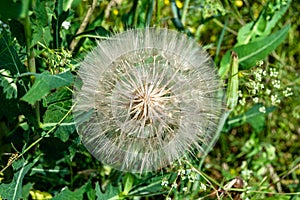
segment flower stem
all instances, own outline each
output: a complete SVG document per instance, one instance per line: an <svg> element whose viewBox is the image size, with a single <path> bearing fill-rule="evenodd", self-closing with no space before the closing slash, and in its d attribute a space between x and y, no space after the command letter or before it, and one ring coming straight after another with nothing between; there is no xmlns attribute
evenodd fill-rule
<svg viewBox="0 0 300 200"><path fill-rule="evenodd" d="M32 32L30 19L29 14L30 1L29 0L25 0L23 4L25 5L27 9L26 9L24 17L24 29L26 41L26 51L28 63L28 71L32 73L36 73L36 69L35 56L34 50L31 45L32 37ZM40 124L40 115L39 102L36 102L34 106L37 125L38 127ZM34 76L31 76L31 82L33 85L34 81Z"/></svg>

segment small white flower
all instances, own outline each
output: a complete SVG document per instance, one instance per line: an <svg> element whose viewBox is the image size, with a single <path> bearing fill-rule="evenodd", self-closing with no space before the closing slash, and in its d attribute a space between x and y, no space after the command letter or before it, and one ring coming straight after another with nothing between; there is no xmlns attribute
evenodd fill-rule
<svg viewBox="0 0 300 200"><path fill-rule="evenodd" d="M254 97L253 99L254 103L258 103L259 102L259 98L258 97Z"/></svg>
<svg viewBox="0 0 300 200"><path fill-rule="evenodd" d="M70 22L66 21L65 20L62 24L62 27L67 30L70 28L71 24Z"/></svg>
<svg viewBox="0 0 300 200"><path fill-rule="evenodd" d="M270 68L270 76L273 77L277 77L279 74L279 72L274 68Z"/></svg>
<svg viewBox="0 0 300 200"><path fill-rule="evenodd" d="M256 65L259 67L261 67L264 63L264 61L262 60L258 60L260 61L257 61Z"/></svg>
<svg viewBox="0 0 300 200"><path fill-rule="evenodd" d="M287 89L283 91L283 93L284 97L288 97L294 94L293 93L292 91L291 93L292 89L288 87L289 88L285 88Z"/></svg>
<svg viewBox="0 0 300 200"><path fill-rule="evenodd" d="M200 185L199 189L205 191L206 191L207 188L206 185L201 182Z"/></svg>
<svg viewBox="0 0 300 200"><path fill-rule="evenodd" d="M182 190L184 191L182 192L186 192L188 188L186 187L185 186Z"/></svg>
<svg viewBox="0 0 300 200"><path fill-rule="evenodd" d="M196 174L194 173L192 173L188 175L189 182L194 182L196 179Z"/></svg>
<svg viewBox="0 0 300 200"><path fill-rule="evenodd" d="M266 89L266 94L269 95L271 94L271 90L270 89Z"/></svg>
<svg viewBox="0 0 300 200"><path fill-rule="evenodd" d="M259 108L259 112L264 113L266 113L266 110L265 106L263 106Z"/></svg>
<svg viewBox="0 0 300 200"><path fill-rule="evenodd" d="M178 175L182 175L180 176L185 175L185 170L183 169L179 169L178 171Z"/></svg>
<svg viewBox="0 0 300 200"><path fill-rule="evenodd" d="M171 186L171 187L176 189L178 186L176 182L174 182Z"/></svg>
<svg viewBox="0 0 300 200"><path fill-rule="evenodd" d="M239 104L243 106L246 104L246 100L247 99L243 98L239 100Z"/></svg>
<svg viewBox="0 0 300 200"><path fill-rule="evenodd" d="M276 95L271 95L271 99L272 105L276 105L280 103L281 102L279 98L278 100L278 95L274 94Z"/></svg>
<svg viewBox="0 0 300 200"><path fill-rule="evenodd" d="M161 184L161 186L168 186L169 182L167 180L163 180Z"/></svg>
<svg viewBox="0 0 300 200"><path fill-rule="evenodd" d="M239 97L243 97L242 91L240 90L238 90L238 95Z"/></svg>
<svg viewBox="0 0 300 200"><path fill-rule="evenodd" d="M247 179L247 180L251 178L251 176L253 173L253 171L248 169L245 169L241 171L241 176L246 179Z"/></svg>
<svg viewBox="0 0 300 200"><path fill-rule="evenodd" d="M280 80L272 80L273 87L279 89L280 89Z"/></svg>

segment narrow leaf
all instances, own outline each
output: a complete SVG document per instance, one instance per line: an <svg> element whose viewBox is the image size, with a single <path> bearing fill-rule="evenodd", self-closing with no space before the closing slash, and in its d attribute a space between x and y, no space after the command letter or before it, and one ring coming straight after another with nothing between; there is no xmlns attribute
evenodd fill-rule
<svg viewBox="0 0 300 200"><path fill-rule="evenodd" d="M278 45L282 43L286 36L290 28L289 24L288 26L286 26L282 29L274 33L267 37L262 38L253 42L235 47L231 50L226 52L226 53L223 57L220 64L221 66L219 70L219 75L223 78L223 80L226 75L230 66L230 52L232 51L236 52L239 58L239 69L248 69L255 66L257 61L259 61L266 58L268 54L269 54L274 50L276 49Z"/></svg>

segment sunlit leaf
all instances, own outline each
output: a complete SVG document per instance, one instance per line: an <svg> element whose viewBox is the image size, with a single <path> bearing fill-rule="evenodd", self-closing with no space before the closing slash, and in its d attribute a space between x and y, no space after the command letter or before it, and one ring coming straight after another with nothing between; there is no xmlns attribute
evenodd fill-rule
<svg viewBox="0 0 300 200"><path fill-rule="evenodd" d="M283 1L273 6L270 2L265 5L258 18L255 22L250 22L245 25L241 28L239 30L237 38L238 41L238 45L242 44L246 44L250 41L258 37L266 36L270 34L272 30L290 6L291 0L287 1ZM268 12L268 11L272 6L275 11L273 12Z"/></svg>
<svg viewBox="0 0 300 200"><path fill-rule="evenodd" d="M59 88L64 86L68 86L72 84L73 82L74 77L70 71L64 73L56 75L52 75L48 72L45 72L41 74L35 74L36 79L32 87L31 88L21 99L31 104L33 104L37 101L49 94L51 90Z"/></svg>
<svg viewBox="0 0 300 200"><path fill-rule="evenodd" d="M239 60L239 69L248 69L255 66L257 62L261 60L266 58L268 54L269 54L274 50L275 50L280 43L282 43L286 36L290 28L290 26L285 26L284 28L274 33L269 36L256 40L245 45L241 45L233 48L231 51L233 51L238 54ZM219 72L219 74L223 79L226 74L227 69L229 69L230 63L230 51L228 51L223 57L221 61L221 66Z"/></svg>

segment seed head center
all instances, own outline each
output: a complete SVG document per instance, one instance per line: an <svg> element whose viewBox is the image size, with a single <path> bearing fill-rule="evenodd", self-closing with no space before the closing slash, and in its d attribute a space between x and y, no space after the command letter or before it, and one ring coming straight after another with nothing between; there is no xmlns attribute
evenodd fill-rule
<svg viewBox="0 0 300 200"><path fill-rule="evenodd" d="M130 114L131 114L133 120L141 120L145 121L146 125L152 123L155 116L157 116L156 117L160 115L165 103L166 99L164 96L168 93L162 88L156 88L151 84L145 84L145 85L135 90L134 94L134 97L131 103L131 105L132 105Z"/></svg>

